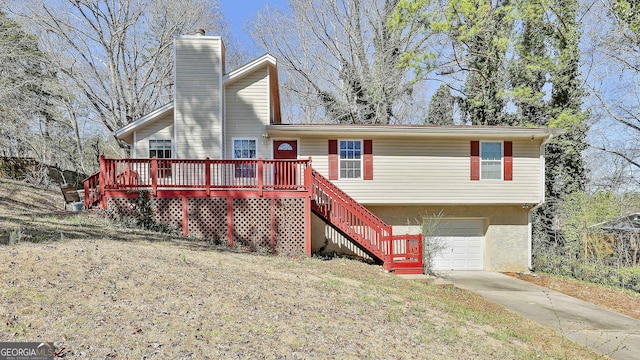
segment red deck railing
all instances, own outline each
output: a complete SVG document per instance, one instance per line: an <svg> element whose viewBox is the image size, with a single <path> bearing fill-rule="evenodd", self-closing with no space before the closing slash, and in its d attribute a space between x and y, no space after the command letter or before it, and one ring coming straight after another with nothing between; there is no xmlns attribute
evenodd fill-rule
<svg viewBox="0 0 640 360"><path fill-rule="evenodd" d="M100 191L100 172L91 175L84 180L83 179L84 191L84 198L85 208L89 208L91 205L96 204L100 202L102 198Z"/></svg>
<svg viewBox="0 0 640 360"><path fill-rule="evenodd" d="M311 174L312 180L311 184L312 208L314 212L349 238L370 255L384 263L386 269L398 272L422 272L422 235L393 235L392 226L387 224L323 176L312 169Z"/></svg>
<svg viewBox="0 0 640 360"><path fill-rule="evenodd" d="M85 179L85 205L88 207L101 201L106 191L113 190L134 190L149 189L155 193L160 190L203 190L208 193L218 190L239 190L263 192L268 191L308 191L309 186L306 182L309 178L310 160L235 160L189 159L108 159L101 156L99 172Z"/></svg>

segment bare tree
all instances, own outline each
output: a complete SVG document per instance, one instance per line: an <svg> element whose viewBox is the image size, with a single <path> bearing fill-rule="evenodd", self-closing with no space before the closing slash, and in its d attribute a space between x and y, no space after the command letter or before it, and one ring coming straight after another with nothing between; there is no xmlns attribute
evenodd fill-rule
<svg viewBox="0 0 640 360"><path fill-rule="evenodd" d="M592 172L592 182L600 188L624 191L640 185L640 35L637 30L638 17L629 16L628 12L621 11L619 7L629 3L625 0L603 0L599 1L585 0L583 5L590 9L584 20L587 40L584 44L590 71L587 85L590 89L590 101L593 123L591 127L589 142L592 149L601 152L598 171Z"/></svg>
<svg viewBox="0 0 640 360"><path fill-rule="evenodd" d="M38 0L29 2L15 1L10 4L10 12L25 25L41 35L41 46L50 53L72 95L67 98L71 103L66 109L86 109L86 115L112 132L171 100L173 80L173 60L171 47L175 36L190 32L197 28L204 28L213 33L224 33L224 28L220 12L216 1L198 0L100 0L90 1L68 0Z"/></svg>
<svg viewBox="0 0 640 360"><path fill-rule="evenodd" d="M363 123L399 123L424 118L417 115L416 107L425 103L412 101L415 84L410 77L411 70L399 66L405 52L418 52L428 45L428 36L408 29L397 29L390 25L398 0L291 0L287 10L265 8L251 24L251 36L269 52L276 56L285 72L282 84L283 96L297 105L289 108L286 115L300 122Z"/></svg>
<svg viewBox="0 0 640 360"><path fill-rule="evenodd" d="M64 92L57 76L55 67L48 56L38 47L38 39L21 28L19 24L7 17L5 13L0 11L0 115L3 119L0 123L0 156L17 157L33 157L39 161L51 164L60 163L59 155L52 149L56 144L65 143L71 138L64 131L70 125L58 110Z"/></svg>

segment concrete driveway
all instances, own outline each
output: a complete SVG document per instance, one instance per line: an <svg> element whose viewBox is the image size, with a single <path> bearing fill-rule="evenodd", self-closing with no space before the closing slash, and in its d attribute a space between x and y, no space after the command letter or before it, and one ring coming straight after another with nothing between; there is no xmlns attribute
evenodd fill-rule
<svg viewBox="0 0 640 360"><path fill-rule="evenodd" d="M499 273L479 271L453 271L439 273L440 278L436 283L450 283L457 287L474 292L491 301L501 305L507 309L529 319L551 328L575 342L589 347L614 359L640 359L640 321L634 319L581 300Z"/></svg>

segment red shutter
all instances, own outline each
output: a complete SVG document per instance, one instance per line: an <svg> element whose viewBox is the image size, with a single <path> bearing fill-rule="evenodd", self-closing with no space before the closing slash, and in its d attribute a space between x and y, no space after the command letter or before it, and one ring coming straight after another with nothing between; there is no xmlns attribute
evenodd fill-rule
<svg viewBox="0 0 640 360"><path fill-rule="evenodd" d="M513 164L512 147L512 141L505 141L504 144L504 179L505 181L509 181L513 180L512 169Z"/></svg>
<svg viewBox="0 0 640 360"><path fill-rule="evenodd" d="M338 151L337 140L328 140L328 156L329 176L329 180L337 180L338 178L339 167L338 164Z"/></svg>
<svg viewBox="0 0 640 360"><path fill-rule="evenodd" d="M364 168L363 175L363 180L373 180L373 163L372 144L372 140L364 140L363 143L364 150L363 163Z"/></svg>
<svg viewBox="0 0 640 360"><path fill-rule="evenodd" d="M470 148L470 166L471 164L470 179L473 180L480 180L480 160L479 141L471 141Z"/></svg>

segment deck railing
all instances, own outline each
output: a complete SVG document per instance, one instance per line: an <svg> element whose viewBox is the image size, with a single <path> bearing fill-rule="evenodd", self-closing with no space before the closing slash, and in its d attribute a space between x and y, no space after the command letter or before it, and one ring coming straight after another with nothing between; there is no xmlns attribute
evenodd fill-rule
<svg viewBox="0 0 640 360"><path fill-rule="evenodd" d="M393 235L392 227L379 218L315 170L311 170L311 185L312 207L313 211L354 241L364 250L384 263L387 270L399 270L405 268L422 268L422 235Z"/></svg>
<svg viewBox="0 0 640 360"><path fill-rule="evenodd" d="M89 208L91 205L96 204L100 202L102 198L100 190L100 172L91 175L84 180L83 179L84 191L84 200L85 208Z"/></svg>
<svg viewBox="0 0 640 360"><path fill-rule="evenodd" d="M310 167L310 160L266 160L262 159L252 160L176 159L108 159L101 156L100 163L100 172L91 176L85 180L85 193L87 205L93 204L100 200L106 190L134 190L149 189L155 193L159 190L204 190L208 193L218 190L236 190L257 191L261 193L265 191L308 191L309 187L308 182Z"/></svg>

